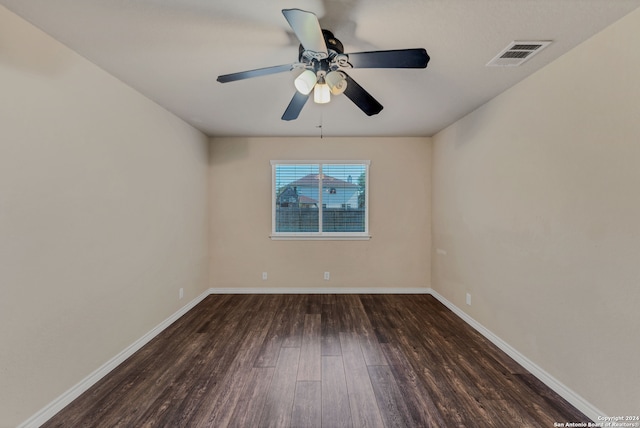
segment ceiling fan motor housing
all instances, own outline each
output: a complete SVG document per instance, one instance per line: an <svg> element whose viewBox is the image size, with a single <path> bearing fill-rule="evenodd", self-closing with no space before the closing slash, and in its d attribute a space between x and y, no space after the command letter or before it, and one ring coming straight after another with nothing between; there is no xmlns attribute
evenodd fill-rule
<svg viewBox="0 0 640 428"><path fill-rule="evenodd" d="M328 55L326 58L318 59L318 53L305 50L301 43L299 46L299 61L305 64L316 73L321 72L324 74L331 70L335 70L346 65L344 61L339 62L337 57L344 55L344 48L342 42L334 36L332 32L323 28L322 31L323 37L327 47Z"/></svg>

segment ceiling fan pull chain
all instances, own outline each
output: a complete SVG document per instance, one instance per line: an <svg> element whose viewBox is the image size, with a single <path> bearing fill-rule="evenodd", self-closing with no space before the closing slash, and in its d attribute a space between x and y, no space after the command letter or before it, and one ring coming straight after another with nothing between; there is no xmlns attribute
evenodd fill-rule
<svg viewBox="0 0 640 428"><path fill-rule="evenodd" d="M320 138L322 141L323 137L323 114L321 111L320 116L320 124L315 127L320 129Z"/></svg>

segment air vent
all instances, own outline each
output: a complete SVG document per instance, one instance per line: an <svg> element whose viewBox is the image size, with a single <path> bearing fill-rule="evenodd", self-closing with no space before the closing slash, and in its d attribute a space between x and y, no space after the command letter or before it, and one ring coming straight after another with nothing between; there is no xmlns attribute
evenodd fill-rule
<svg viewBox="0 0 640 428"><path fill-rule="evenodd" d="M519 66L541 51L551 43L551 41L513 41L503 50L499 54L486 64L488 66Z"/></svg>

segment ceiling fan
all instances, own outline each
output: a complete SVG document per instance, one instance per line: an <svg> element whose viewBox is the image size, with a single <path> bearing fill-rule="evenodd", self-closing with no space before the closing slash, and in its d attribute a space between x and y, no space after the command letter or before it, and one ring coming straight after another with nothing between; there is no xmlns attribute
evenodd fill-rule
<svg viewBox="0 0 640 428"><path fill-rule="evenodd" d="M430 58L424 48L348 53L344 53L342 43L329 31L321 28L317 17L314 13L297 9L284 9L282 12L300 42L298 62L217 76L217 81L224 83L299 69L303 72L295 79L294 83L297 90L282 116L282 120L293 120L297 118L313 90L315 103L325 103L329 101L331 94L336 95L343 93L368 116L376 115L384 108L379 102L346 73L344 69L359 68L426 68Z"/></svg>

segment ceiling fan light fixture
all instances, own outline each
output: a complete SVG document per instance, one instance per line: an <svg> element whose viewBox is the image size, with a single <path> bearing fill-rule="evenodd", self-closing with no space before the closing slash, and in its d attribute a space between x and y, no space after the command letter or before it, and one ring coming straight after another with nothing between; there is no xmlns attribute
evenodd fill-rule
<svg viewBox="0 0 640 428"><path fill-rule="evenodd" d="M306 95L310 94L316 84L317 80L316 74L312 70L306 69L295 79L294 84L296 88L301 94Z"/></svg>
<svg viewBox="0 0 640 428"><path fill-rule="evenodd" d="M331 71L326 75L325 80L326 83L329 87L331 94L336 95L342 94L345 90L347 86L346 76L338 71Z"/></svg>
<svg viewBox="0 0 640 428"><path fill-rule="evenodd" d="M311 91L314 90L314 103L330 103L331 94L338 95L342 93L364 113L368 116L379 114L383 107L375 98L341 69L364 68L378 68L409 69L426 68L430 58L424 48L381 50L365 52L344 53L342 44L330 31L321 29L317 14L299 9L283 9L282 13L300 42L298 49L298 62L262 68L217 76L217 82L224 83L262 76L302 69L300 73L294 80L296 91L281 119L287 121L296 119L310 96Z"/></svg>
<svg viewBox="0 0 640 428"><path fill-rule="evenodd" d="M325 83L320 83L315 85L314 92L314 102L320 104L324 104L329 102L331 93L330 86Z"/></svg>

